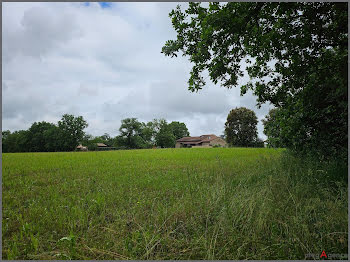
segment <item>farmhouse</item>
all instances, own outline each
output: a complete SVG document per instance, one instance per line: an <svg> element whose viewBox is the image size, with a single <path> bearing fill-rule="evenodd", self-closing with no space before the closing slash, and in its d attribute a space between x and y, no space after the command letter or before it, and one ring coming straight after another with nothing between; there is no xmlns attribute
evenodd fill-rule
<svg viewBox="0 0 350 262"><path fill-rule="evenodd" d="M86 146L82 146L82 144L81 144L77 146L76 149L82 151L87 151L87 147Z"/></svg>
<svg viewBox="0 0 350 262"><path fill-rule="evenodd" d="M198 137L184 137L176 141L176 148L185 147L211 147L216 145L221 146L226 146L227 144L225 140L213 134L209 134L211 135L202 135Z"/></svg>
<svg viewBox="0 0 350 262"><path fill-rule="evenodd" d="M116 149L115 147L111 147L103 143L96 143L97 147L96 149L97 151L108 150L116 150Z"/></svg>

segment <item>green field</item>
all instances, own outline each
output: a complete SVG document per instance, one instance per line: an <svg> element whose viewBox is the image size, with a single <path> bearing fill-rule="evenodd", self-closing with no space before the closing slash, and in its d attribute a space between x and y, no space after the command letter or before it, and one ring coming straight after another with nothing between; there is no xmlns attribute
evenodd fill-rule
<svg viewBox="0 0 350 262"><path fill-rule="evenodd" d="M323 249L328 253L348 253L348 208L347 167L334 164L322 165L298 160L281 150L271 149L222 148L194 149L163 149L96 152L2 154L2 259L208 259L304 259L307 253L321 254Z"/></svg>

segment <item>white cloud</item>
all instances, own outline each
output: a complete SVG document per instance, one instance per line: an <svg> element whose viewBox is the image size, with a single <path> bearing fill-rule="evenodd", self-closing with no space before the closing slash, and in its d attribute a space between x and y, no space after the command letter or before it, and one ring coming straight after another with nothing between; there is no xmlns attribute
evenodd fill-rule
<svg viewBox="0 0 350 262"><path fill-rule="evenodd" d="M259 110L255 106L255 98L250 94L240 98L238 88L229 90L209 83L200 93L192 93L187 90L187 82L191 65L185 57L169 58L160 53L165 41L176 37L168 14L178 3L116 3L110 8L102 8L95 2L86 7L80 3L3 3L3 38L3 80L2 84L3 98L3 129L15 130L28 128L34 121L49 121L56 122L65 112L83 116L89 123L88 132L94 135L101 135L106 132L117 136L121 118L136 117L143 121L149 121L155 118L165 118L169 121L181 121L186 123L192 135L208 133L222 134L227 115L231 109L242 105L254 110L261 120L267 112L268 105ZM259 124L259 135L263 137L261 124Z"/></svg>

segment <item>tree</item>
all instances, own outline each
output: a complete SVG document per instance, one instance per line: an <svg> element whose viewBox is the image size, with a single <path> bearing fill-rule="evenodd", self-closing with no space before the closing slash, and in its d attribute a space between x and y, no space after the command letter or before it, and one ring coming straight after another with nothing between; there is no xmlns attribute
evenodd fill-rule
<svg viewBox="0 0 350 262"><path fill-rule="evenodd" d="M169 125L172 130L172 132L174 135L176 140L190 135L188 130L185 124L184 123L176 122L178 121L174 121L169 124Z"/></svg>
<svg viewBox="0 0 350 262"><path fill-rule="evenodd" d="M2 152L6 153L6 151L7 153L9 149L8 148L7 140L8 138L11 134L10 130L4 130L6 131L2 131Z"/></svg>
<svg viewBox="0 0 350 262"><path fill-rule="evenodd" d="M85 134L83 130L88 126L87 122L84 120L82 116L75 117L74 115L66 114L64 114L61 119L62 120L58 121L58 125L60 136L60 140L62 144L62 150L67 151L71 151L75 149L79 144L82 140Z"/></svg>
<svg viewBox="0 0 350 262"><path fill-rule="evenodd" d="M147 123L151 126L152 132L152 138L151 140L153 145L159 146L162 147L166 147L163 145L167 145L169 143L164 141L169 140L166 137L169 130L166 128L168 125L166 119L162 118L158 119L153 119L152 122Z"/></svg>
<svg viewBox="0 0 350 262"><path fill-rule="evenodd" d="M46 151L51 152L53 152L64 151L64 150L61 139L63 136L60 132L59 128L55 125L51 125L51 127L50 127L43 132L43 134L45 142L45 147Z"/></svg>
<svg viewBox="0 0 350 262"><path fill-rule="evenodd" d="M127 138L123 137L120 135L115 137L115 141L114 146L119 149L126 149L130 147L128 147Z"/></svg>
<svg viewBox="0 0 350 262"><path fill-rule="evenodd" d="M156 134L157 133L158 133L162 127L166 126L167 125L169 124L167 123L166 119L162 118L158 119L153 119L153 126Z"/></svg>
<svg viewBox="0 0 350 262"><path fill-rule="evenodd" d="M2 149L4 153L11 152L28 152L28 131L26 130L20 130L18 131L14 131L13 133L5 131L5 137L3 137L2 145Z"/></svg>
<svg viewBox="0 0 350 262"><path fill-rule="evenodd" d="M120 132L120 136L116 137L115 141L117 148L150 148L155 145L166 148L171 147L175 147L175 143L176 139L189 135L188 129L184 123L177 122L175 121L169 124L168 124L166 120L162 118L160 119L154 119L146 123L140 122L135 118L122 119L122 123L119 130Z"/></svg>
<svg viewBox="0 0 350 262"><path fill-rule="evenodd" d="M201 7L199 3L190 2L188 10L182 11L179 6L169 14L177 34L177 39L167 41L162 49L162 53L173 58L181 50L184 56L188 56L193 65L188 83L190 90L197 91L205 85L203 74L208 69L210 79L215 83L219 83L228 88L238 86L245 70L252 80L240 87L243 96L250 88L257 97L257 106L269 101L281 110L279 121L287 142L286 146L298 152L308 151L315 152L321 157L341 156L347 157L348 81L348 3L312 2L282 3L210 3L208 8Z"/></svg>
<svg viewBox="0 0 350 262"><path fill-rule="evenodd" d="M245 147L254 146L258 139L257 134L257 123L258 121L255 112L251 110L244 107L232 109L228 115L227 120L225 124L225 131L227 143L233 146L243 146Z"/></svg>
<svg viewBox="0 0 350 262"><path fill-rule="evenodd" d="M145 148L150 148L154 145L155 145L156 127L154 122L150 121L146 123L142 123L142 127L141 136L143 139L145 143Z"/></svg>
<svg viewBox="0 0 350 262"><path fill-rule="evenodd" d="M123 139L119 139L119 143L123 143L127 148L143 148L144 144L144 141L142 137L142 123L137 120L137 118L126 118L121 121L122 123L119 129L120 133L120 137Z"/></svg>
<svg viewBox="0 0 350 262"><path fill-rule="evenodd" d="M81 141L82 145L86 146L89 142L90 141L95 138L93 136L93 135L85 133Z"/></svg>
<svg viewBox="0 0 350 262"><path fill-rule="evenodd" d="M34 122L31 126L28 131L28 147L27 151L32 152L39 152L56 151L54 147L56 147L51 145L56 138L52 132L47 132L51 129L55 129L55 125L54 124L43 121L41 122Z"/></svg>
<svg viewBox="0 0 350 262"><path fill-rule="evenodd" d="M13 132L7 131L2 132L3 137L2 142L2 146L3 152L42 152L65 151L74 150L79 143L83 140L84 134L83 129L87 127L87 123L81 116L77 117L66 114L62 116L62 120L58 122L58 126L54 124L43 121L41 122L34 122L28 130L22 130Z"/></svg>
<svg viewBox="0 0 350 262"><path fill-rule="evenodd" d="M6 131L2 131L2 139L4 140L8 139L7 138L11 133L11 131L9 130L4 130Z"/></svg>
<svg viewBox="0 0 350 262"><path fill-rule="evenodd" d="M273 108L275 109L271 109L264 119L263 118L262 122L264 126L264 133L268 138L267 137L267 142L269 147L284 147L282 135L281 137L281 130L280 123L278 119L278 114L280 110L277 108Z"/></svg>
<svg viewBox="0 0 350 262"><path fill-rule="evenodd" d="M168 148L175 147L176 138L170 125L169 125L165 123L160 129L156 136L156 142L157 146L159 146L163 148Z"/></svg>

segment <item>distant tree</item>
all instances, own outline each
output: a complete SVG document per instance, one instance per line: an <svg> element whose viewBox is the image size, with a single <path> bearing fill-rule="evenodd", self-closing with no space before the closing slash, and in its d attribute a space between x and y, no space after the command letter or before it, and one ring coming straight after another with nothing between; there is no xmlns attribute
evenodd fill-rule
<svg viewBox="0 0 350 262"><path fill-rule="evenodd" d="M45 140L45 147L46 151L51 152L64 151L64 150L61 139L63 136L60 132L59 128L55 125L51 125L51 127L50 127L43 132L44 142Z"/></svg>
<svg viewBox="0 0 350 262"><path fill-rule="evenodd" d="M53 136L54 137L50 136L53 135L50 131L48 134L48 130L55 129L55 125L54 124L43 121L41 122L34 122L28 130L27 136L28 140L28 146L27 150L31 152L39 152L56 151L54 147L52 145L53 141L57 139L57 137Z"/></svg>
<svg viewBox="0 0 350 262"><path fill-rule="evenodd" d="M166 126L167 125L169 124L167 123L166 119L162 118L158 119L153 119L153 126L156 134L157 133L158 133L162 127Z"/></svg>
<svg viewBox="0 0 350 262"><path fill-rule="evenodd" d="M168 148L175 147L176 139L176 138L170 125L165 121L163 121L157 134L156 135L156 145L161 147L164 148Z"/></svg>
<svg viewBox="0 0 350 262"><path fill-rule="evenodd" d="M6 131L2 131L2 139L5 139L5 141L7 137L11 134L10 130L4 130Z"/></svg>
<svg viewBox="0 0 350 262"><path fill-rule="evenodd" d="M101 136L100 137L101 139L106 142L110 140L111 140L111 138L109 134L107 133L105 133Z"/></svg>
<svg viewBox="0 0 350 262"><path fill-rule="evenodd" d="M3 143L2 147L3 153L12 152L28 152L28 131L26 130L18 130L20 131L15 131L12 133L7 132L5 133L6 137L3 141Z"/></svg>
<svg viewBox="0 0 350 262"><path fill-rule="evenodd" d="M280 122L278 118L278 114L280 111L280 109L276 108L272 109L271 109L264 119L263 118L262 122L264 126L264 133L267 137L267 143L269 147L284 147L283 143L283 139L281 135L281 131Z"/></svg>
<svg viewBox="0 0 350 262"><path fill-rule="evenodd" d="M145 145L144 143L145 148L149 148L155 145L156 127L153 121L150 121L146 123L142 123L142 127L141 136L143 138Z"/></svg>
<svg viewBox="0 0 350 262"><path fill-rule="evenodd" d="M119 142L123 142L126 147L129 148L143 148L144 144L144 141L142 137L142 123L137 120L137 118L126 118L121 121L122 123L119 129L121 139L119 139Z"/></svg>
<svg viewBox="0 0 350 262"><path fill-rule="evenodd" d="M58 121L58 126L60 134L60 140L62 144L62 150L66 151L70 151L75 150L75 149L79 144L82 140L85 134L83 130L88 126L87 122L84 120L82 116L75 117L74 115L66 114L64 114L61 119L62 120Z"/></svg>
<svg viewBox="0 0 350 262"><path fill-rule="evenodd" d="M84 132L83 129L87 127L87 123L81 116L75 117L72 115L66 114L62 116L62 120L58 122L58 126L54 124L43 121L41 122L34 122L28 130L22 130L13 132L7 131L2 132L3 137L2 141L3 147L2 145L3 152L41 152L64 151L70 151L75 149L77 145L81 142L84 136Z"/></svg>
<svg viewBox="0 0 350 262"><path fill-rule="evenodd" d="M6 131L2 131L2 152L4 152L4 153L8 152L8 147L7 140L8 138L11 134L10 130L4 130Z"/></svg>
<svg viewBox="0 0 350 262"><path fill-rule="evenodd" d="M143 147L141 148L150 148L155 145L157 144L157 142L156 138L158 134L163 127L167 125L167 121L165 119L161 118L159 119L153 119L153 120L146 123L141 122L141 131L139 135L142 139L138 139L138 145Z"/></svg>
<svg viewBox="0 0 350 262"><path fill-rule="evenodd" d="M234 146L243 146L245 147L254 146L257 140L257 123L258 121L255 112L251 110L244 107L232 109L228 115L227 120L225 124L225 131L227 143Z"/></svg>
<svg viewBox="0 0 350 262"><path fill-rule="evenodd" d="M114 146L119 149L124 149L131 148L128 146L128 142L126 137L122 137L121 135L117 136L116 136L114 141Z"/></svg>
<svg viewBox="0 0 350 262"><path fill-rule="evenodd" d="M176 140L190 135L188 130L185 124L186 123L176 122L178 121L174 121L169 124L170 128L171 128Z"/></svg>
<svg viewBox="0 0 350 262"><path fill-rule="evenodd" d="M85 133L81 141L81 144L85 146L89 143L89 141L93 139L94 137L93 135L89 134L87 134Z"/></svg>

